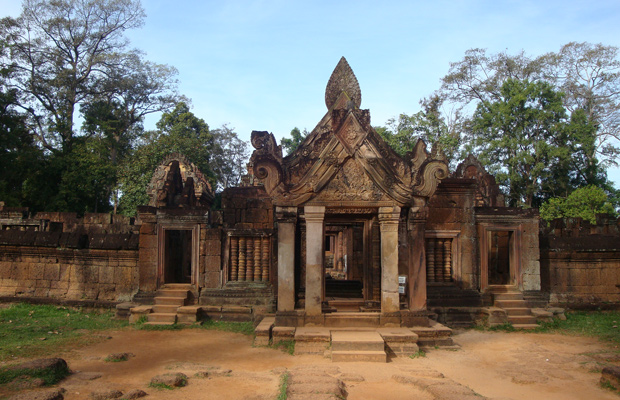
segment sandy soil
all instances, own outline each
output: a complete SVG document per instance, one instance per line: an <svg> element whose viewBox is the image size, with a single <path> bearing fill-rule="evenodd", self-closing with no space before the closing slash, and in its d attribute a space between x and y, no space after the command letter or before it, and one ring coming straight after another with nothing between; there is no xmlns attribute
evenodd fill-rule
<svg viewBox="0 0 620 400"><path fill-rule="evenodd" d="M497 333L470 331L455 334L455 341L462 346L460 350L429 350L424 358L396 358L386 364L368 363L331 363L330 358L309 355L292 356L270 348L253 347L251 337L224 332L197 330L177 331L130 331L108 332L109 338L98 344L61 355L75 373L59 385L66 388L65 399L89 399L92 391L142 389L148 393L148 399L276 399L281 373L295 370L298 377L317 370L337 378L345 384L349 399L442 399L441 393L429 391L415 379L422 377L439 377L447 385L467 387L484 397L499 399L618 399L617 395L598 387L600 373L589 371L617 356L616 349L593 339L549 334ZM174 390L156 389L148 386L151 378L158 374L182 372L189 376L188 386ZM125 362L104 362L109 353L130 352L136 355Z"/></svg>

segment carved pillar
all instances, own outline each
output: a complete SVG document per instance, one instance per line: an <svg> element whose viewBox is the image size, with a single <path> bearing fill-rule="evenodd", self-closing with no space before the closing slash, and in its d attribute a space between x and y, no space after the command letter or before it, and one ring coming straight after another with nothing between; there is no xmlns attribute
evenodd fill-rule
<svg viewBox="0 0 620 400"><path fill-rule="evenodd" d="M255 238L254 239L254 269L253 280L256 281L260 281L261 279L261 238L257 237Z"/></svg>
<svg viewBox="0 0 620 400"><path fill-rule="evenodd" d="M452 239L445 239L444 242L444 272L443 276L444 278L444 282L449 282L452 280L451 277L451 249Z"/></svg>
<svg viewBox="0 0 620 400"><path fill-rule="evenodd" d="M339 271L343 271L344 269L344 250L343 235L344 237L342 230L337 233L336 247L337 251L337 270Z"/></svg>
<svg viewBox="0 0 620 400"><path fill-rule="evenodd" d="M295 227L297 216L297 207L282 207L276 206L276 217L278 233L277 241L278 257L278 292L277 311L293 311L295 303L294 267L295 263Z"/></svg>
<svg viewBox="0 0 620 400"><path fill-rule="evenodd" d="M306 315L322 315L323 284L324 238L324 221L325 207L321 206L304 206L304 213L306 224L306 282L305 303Z"/></svg>
<svg viewBox="0 0 620 400"><path fill-rule="evenodd" d="M378 217L380 225L381 239L381 313L392 313L400 311L398 287L398 228L400 213L400 207L395 206L393 207L380 207Z"/></svg>
<svg viewBox="0 0 620 400"><path fill-rule="evenodd" d="M230 281L238 281L239 255L239 238L232 236L231 239L230 251L231 253L231 260Z"/></svg>
<svg viewBox="0 0 620 400"><path fill-rule="evenodd" d="M436 282L444 282L443 273L443 266L444 262L443 251L443 239L438 238L435 242L435 247L434 251L435 257L435 278Z"/></svg>
<svg viewBox="0 0 620 400"><path fill-rule="evenodd" d="M246 281L253 281L254 273L254 238L249 236L246 240L246 260L247 258L246 267Z"/></svg>
<svg viewBox="0 0 620 400"><path fill-rule="evenodd" d="M426 210L424 206L416 206L410 208L408 218L408 242L409 258L408 291L409 309L413 311L426 310L427 306L427 288L425 242L425 234ZM428 271L435 273L436 262L434 253L436 240L430 238L427 245L429 260ZM438 279L434 276L435 281Z"/></svg>
<svg viewBox="0 0 620 400"><path fill-rule="evenodd" d="M435 238L429 238L426 243L427 244L426 248L427 272L427 276L428 282L436 282L435 275L435 260L434 256L435 244Z"/></svg>
<svg viewBox="0 0 620 400"><path fill-rule="evenodd" d="M261 254L261 280L266 283L269 279L269 245L270 241L268 237L263 237L261 240L261 245L262 249Z"/></svg>
<svg viewBox="0 0 620 400"><path fill-rule="evenodd" d="M239 269L238 280L241 281L245 281L246 279L246 238L244 237L240 237L239 240Z"/></svg>

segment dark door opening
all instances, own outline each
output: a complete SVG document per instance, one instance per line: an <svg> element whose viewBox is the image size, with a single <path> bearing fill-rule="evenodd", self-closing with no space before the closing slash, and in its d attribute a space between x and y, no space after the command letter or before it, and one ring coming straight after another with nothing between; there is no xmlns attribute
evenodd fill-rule
<svg viewBox="0 0 620 400"><path fill-rule="evenodd" d="M164 277L165 283L191 283L192 261L192 230L165 230L165 254Z"/></svg>
<svg viewBox="0 0 620 400"><path fill-rule="evenodd" d="M488 258L488 283L491 285L504 285L511 284L510 271L511 267L510 263L511 259L511 243L513 233L510 231L491 231L487 234L490 234Z"/></svg>

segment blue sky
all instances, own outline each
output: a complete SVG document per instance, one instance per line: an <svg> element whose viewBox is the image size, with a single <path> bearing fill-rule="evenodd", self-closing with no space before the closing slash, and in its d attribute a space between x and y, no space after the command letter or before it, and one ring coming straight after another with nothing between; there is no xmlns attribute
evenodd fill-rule
<svg viewBox="0 0 620 400"><path fill-rule="evenodd" d="M450 62L460 61L468 48L485 48L492 53L505 50L514 54L523 49L532 56L559 50L561 46L571 41L599 43L620 46L620 2L616 0L565 1L376 1L206 1L185 1L143 0L147 18L144 27L127 33L133 46L145 51L149 60L174 66L179 70L180 92L192 99L193 111L213 128L226 124L234 128L243 139L248 140L251 130L269 130L279 138L288 134L293 127L312 129L325 113L324 91L328 78L341 56L345 56L356 74L362 91L362 108L370 108L373 125L383 125L390 117L419 111L419 100L440 86L440 79L448 72ZM19 14L20 6L17 0L0 0L0 16ZM614 169L609 175L620 188L620 169ZM147 127L153 127L157 117L147 119Z"/></svg>

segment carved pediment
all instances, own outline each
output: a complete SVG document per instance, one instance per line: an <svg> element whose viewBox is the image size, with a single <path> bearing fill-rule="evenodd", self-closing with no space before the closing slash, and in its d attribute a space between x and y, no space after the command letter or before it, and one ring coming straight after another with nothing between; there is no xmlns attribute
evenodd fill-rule
<svg viewBox="0 0 620 400"><path fill-rule="evenodd" d="M421 140L406 158L402 158L391 149L370 125L370 111L359 109L361 93L355 76L343 57L332 74L326 90L326 103L329 110L317 126L305 139L293 154L283 158L272 134L265 132L252 132L252 142L256 149L251 159L255 176L263 180L267 192L276 205L298 206L310 201L315 202L343 201L350 202L389 202L404 206L414 204L416 197L429 197L435 190L440 180L448 176L446 157L434 156L426 151L426 146Z"/></svg>
<svg viewBox="0 0 620 400"><path fill-rule="evenodd" d="M499 187L493 175L489 174L477 158L470 153L467 158L458 165L453 177L458 178L475 179L477 183L475 203L475 207L501 207L505 206L505 201L504 196Z"/></svg>
<svg viewBox="0 0 620 400"><path fill-rule="evenodd" d="M213 201L213 192L211 186L199 169L184 156L178 153L172 153L162 161L155 171L147 188L147 193L149 197L149 205L155 207L179 207L210 206Z"/></svg>

